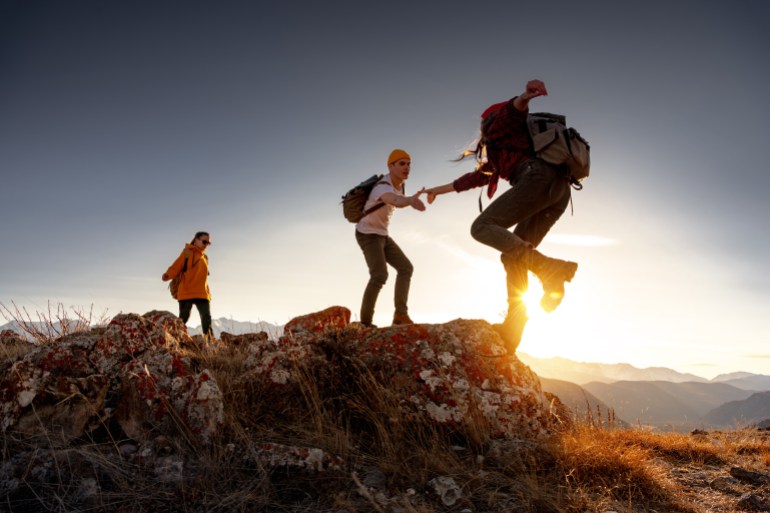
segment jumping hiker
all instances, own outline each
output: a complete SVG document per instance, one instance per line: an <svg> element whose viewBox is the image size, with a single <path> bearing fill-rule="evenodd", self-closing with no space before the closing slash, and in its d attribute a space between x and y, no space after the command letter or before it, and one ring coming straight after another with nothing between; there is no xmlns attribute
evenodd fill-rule
<svg viewBox="0 0 770 513"><path fill-rule="evenodd" d="M453 182L426 190L428 203L432 203L438 195L453 191L459 192L486 185L489 198L494 195L499 177L509 181L512 187L495 200L476 218L471 227L471 234L475 240L501 251L501 260L505 268L508 298L508 313L503 323L495 326L507 344L509 353L514 353L520 342L524 327L528 319L522 296L528 286L528 271L532 271L542 282L544 293L540 304L548 313L558 307L564 295L564 283L572 279L577 269L577 263L548 257L535 249L565 210L570 200L570 171L562 166L553 165L535 157L527 126L528 107L531 99L548 94L544 83L533 79L527 83L525 92L507 101L491 105L481 114L481 137L475 150L465 152L458 160L474 155L479 163L475 170L461 176Z"/></svg>

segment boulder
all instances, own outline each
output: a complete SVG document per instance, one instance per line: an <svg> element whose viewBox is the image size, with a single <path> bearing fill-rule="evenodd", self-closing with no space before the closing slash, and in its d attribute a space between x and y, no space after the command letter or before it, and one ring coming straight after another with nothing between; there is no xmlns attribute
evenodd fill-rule
<svg viewBox="0 0 770 513"><path fill-rule="evenodd" d="M183 347L189 346L191 340L182 321L169 312L152 311L142 316L135 314L118 314L106 327L69 335L37 348L19 360L0 363L0 428L30 435L45 433L62 437L66 440L76 438L106 424L117 410L117 422L127 435L138 440L146 440L159 433L176 433L181 429L192 443L208 443L224 422L222 395L210 371L196 368L197 364L183 354Z"/></svg>
<svg viewBox="0 0 770 513"><path fill-rule="evenodd" d="M289 334L296 334L303 332L320 335L325 333L330 330L339 330L348 326L350 322L351 313L349 309L341 306L333 306L321 311L293 318L284 326L284 333Z"/></svg>
<svg viewBox="0 0 770 513"><path fill-rule="evenodd" d="M327 398L365 394L371 378L398 405L404 418L420 418L436 425L469 427L479 421L492 436L509 437L535 437L546 434L557 418L552 410L551 401L541 390L538 377L515 356L508 355L499 336L488 322L477 320L456 320L445 324L396 326L382 329L338 329L345 315L329 322L329 313L340 310L328 309L315 318L305 317L302 325L311 326L310 330L291 329L275 343L270 341L251 344L245 365L248 370L241 378L244 382L260 384L263 396L271 407L265 414L275 416L279 422L287 412L302 411L304 402L303 388L311 381Z"/></svg>

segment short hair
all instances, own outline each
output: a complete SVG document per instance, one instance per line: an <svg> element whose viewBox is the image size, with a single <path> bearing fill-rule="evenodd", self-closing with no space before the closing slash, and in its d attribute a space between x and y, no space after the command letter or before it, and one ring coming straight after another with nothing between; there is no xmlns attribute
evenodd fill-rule
<svg viewBox="0 0 770 513"><path fill-rule="evenodd" d="M198 233L197 231L190 244L194 244L195 240L198 239L203 236L209 236L210 238L210 234L207 232L203 231L199 231Z"/></svg>

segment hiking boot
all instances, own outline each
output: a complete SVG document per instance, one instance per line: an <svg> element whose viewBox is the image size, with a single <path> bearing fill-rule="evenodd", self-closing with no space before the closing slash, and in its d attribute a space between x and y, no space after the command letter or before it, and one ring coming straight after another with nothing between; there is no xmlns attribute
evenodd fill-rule
<svg viewBox="0 0 770 513"><path fill-rule="evenodd" d="M509 355L513 355L516 351L522 339L523 331L528 319L527 315L513 315L509 314L506 318L503 323L493 325L493 327L503 340L506 350Z"/></svg>
<svg viewBox="0 0 770 513"><path fill-rule="evenodd" d="M394 316L393 320L392 325L409 325L414 324L414 323L408 315L409 314L403 314L395 313Z"/></svg>
<svg viewBox="0 0 770 513"><path fill-rule="evenodd" d="M520 261L511 254L503 252L500 256L501 263L502 263L507 273L509 270L513 270L517 269L514 266Z"/></svg>
<svg viewBox="0 0 770 513"><path fill-rule="evenodd" d="M564 285L565 282L570 282L577 270L578 263L542 256L536 268L532 269L533 273L539 278L543 286L544 294L540 302L541 306L546 312L550 312L556 309L562 301L565 292Z"/></svg>
<svg viewBox="0 0 770 513"><path fill-rule="evenodd" d="M508 253L502 253L500 259L505 269L506 275L506 285L509 301L512 298L518 301L528 289L528 258L526 255L522 256L514 256Z"/></svg>

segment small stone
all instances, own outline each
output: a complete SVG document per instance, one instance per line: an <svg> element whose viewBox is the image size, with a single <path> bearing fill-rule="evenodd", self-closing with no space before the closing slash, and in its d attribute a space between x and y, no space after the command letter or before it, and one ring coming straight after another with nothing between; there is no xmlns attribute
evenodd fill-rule
<svg viewBox="0 0 770 513"><path fill-rule="evenodd" d="M119 452L122 458L128 459L136 453L138 449L136 445L131 443L122 444L119 448Z"/></svg>
<svg viewBox="0 0 770 513"><path fill-rule="evenodd" d="M739 467L734 467L730 469L730 475L742 481L748 482L756 484L761 484L770 483L770 475L751 471L743 469Z"/></svg>
<svg viewBox="0 0 770 513"><path fill-rule="evenodd" d="M429 481L428 485L432 487L439 496L443 504L447 506L453 506L462 496L462 491L453 478L445 476L440 476Z"/></svg>
<svg viewBox="0 0 770 513"><path fill-rule="evenodd" d="M738 508L749 511L770 511L770 505L760 497L757 494L747 493L742 495L738 502Z"/></svg>
<svg viewBox="0 0 770 513"><path fill-rule="evenodd" d="M722 476L714 479L709 483L709 487L715 490L725 492L730 492L734 491L733 485L740 483L737 479L730 477L726 477Z"/></svg>
<svg viewBox="0 0 770 513"><path fill-rule="evenodd" d="M374 469L367 472L366 473L361 483L368 488L373 489L384 489L386 485L387 480L385 474L381 471L377 469Z"/></svg>

